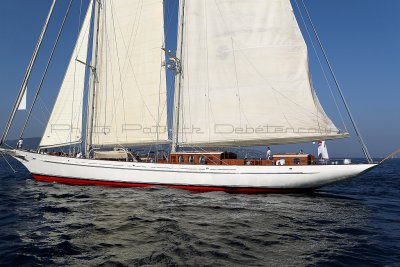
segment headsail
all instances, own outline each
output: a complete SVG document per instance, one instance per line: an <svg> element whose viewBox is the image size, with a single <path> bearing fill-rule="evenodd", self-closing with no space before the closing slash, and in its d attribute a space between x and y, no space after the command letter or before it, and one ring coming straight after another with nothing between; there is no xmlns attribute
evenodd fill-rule
<svg viewBox="0 0 400 267"><path fill-rule="evenodd" d="M52 147L63 146L81 142L82 129L83 95L84 91L85 75L86 65L81 62L86 62L87 57L90 25L92 10L92 0L90 3L75 46L74 50L65 75L49 120L40 144L40 147Z"/></svg>
<svg viewBox="0 0 400 267"><path fill-rule="evenodd" d="M165 56L162 50L164 39L163 0L121 0L115 1L102 1L99 19L96 76L97 81L89 96L94 96L93 114L89 108L89 118L93 118L93 127L88 129L89 138L94 146L137 145L142 145L166 142L168 138L167 123L166 79L165 69L162 65Z"/></svg>
<svg viewBox="0 0 400 267"><path fill-rule="evenodd" d="M183 71L180 101L178 140L180 146L233 146L277 144L304 142L322 139L326 140L344 137L326 115L319 103L311 84L308 62L307 48L297 23L289 0L266 1L262 0L245 1L239 0L207 0L203 1L185 1L182 64Z"/></svg>

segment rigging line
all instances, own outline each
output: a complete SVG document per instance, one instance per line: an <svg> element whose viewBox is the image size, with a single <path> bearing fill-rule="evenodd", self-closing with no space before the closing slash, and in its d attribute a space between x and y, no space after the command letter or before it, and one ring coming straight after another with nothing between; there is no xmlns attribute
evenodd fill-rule
<svg viewBox="0 0 400 267"><path fill-rule="evenodd" d="M122 31L120 31L123 43L124 46L126 51L130 51L132 44L134 47L137 40L137 36L139 31L140 22L139 24L142 15L143 7L143 1L138 1L137 5L135 8L135 15L133 16L132 27L129 38L128 45L126 45L125 39L123 34ZM126 77L129 73L125 71L129 64L129 57L126 57L123 66L123 71L124 71ZM118 24L119 28L122 28L119 26Z"/></svg>
<svg viewBox="0 0 400 267"><path fill-rule="evenodd" d="M85 77L84 90L82 100L82 122L81 126L82 128L81 132L82 134L81 139L82 137L82 144L83 142L83 138L87 139L86 138L87 134L87 125L84 124L84 120L85 121L87 122L88 118L88 114L89 104L86 104L86 109L85 106L86 101L84 101L86 95L86 99L88 97L89 93L90 80L88 77L90 74L91 69L90 67L87 71L87 74L85 71ZM90 35L89 34L88 46L89 48L91 41ZM94 7L93 5L92 11L92 15L93 17L93 13ZM84 150L81 150L82 154L83 154ZM89 58L89 52L87 58Z"/></svg>
<svg viewBox="0 0 400 267"><path fill-rule="evenodd" d="M34 114L32 114L32 118L37 122L43 126L46 126L46 123L45 123L39 118ZM63 141L59 135L59 134L56 130L55 133L57 139L61 144ZM40 147L40 141L37 148L38 150ZM44 136L43 134L42 138L42 140Z"/></svg>
<svg viewBox="0 0 400 267"><path fill-rule="evenodd" d="M188 53L189 41L187 34L188 27L185 27L186 24L190 24L190 16L185 15L186 9L186 0L183 0L181 4L178 17L179 15L180 24L178 25L178 29L180 37L180 41L177 45L177 57L181 59L181 67L178 79L177 79L175 74L174 93L174 105L173 109L174 121L176 120L176 127L172 126L173 139L175 143L175 146L179 148L179 142L178 138L181 138L181 142L187 141L190 134L184 131L188 124L191 128L192 123L191 110L191 98L189 97L191 94L191 84L190 75L185 75L183 70L187 69L189 73L189 57ZM182 131L180 133L179 131L181 127ZM185 99L185 93L187 96ZM178 49L179 44L179 51Z"/></svg>
<svg viewBox="0 0 400 267"><path fill-rule="evenodd" d="M191 125L191 108L190 98L188 98L189 103L187 105L182 104L185 98L184 93L190 95L190 76L184 76L184 69L189 69L187 52L188 50L189 42L187 38L187 27L183 26L189 23L189 18L191 17L185 15L186 9L186 0L182 0L179 5L178 22L178 36L176 56L181 59L181 67L180 72L176 72L174 78L173 107L172 111L173 116L172 133L172 139L173 141L171 151L176 152L179 147L179 138L181 138L181 142L187 141L189 133L185 133L184 130L187 124L185 117L189 117L189 124ZM186 106L188 110L189 116L185 116L186 112ZM184 87L185 83L188 86ZM178 131L182 128L181 132Z"/></svg>
<svg viewBox="0 0 400 267"><path fill-rule="evenodd" d="M235 78L237 94L237 98L239 103L239 123L240 127L242 127L241 116L242 112L241 101L239 85L238 74L237 69L236 58L234 48L234 44L232 36L231 37L231 43L232 47L233 61L235 69Z"/></svg>
<svg viewBox="0 0 400 267"><path fill-rule="evenodd" d="M115 91L114 89L112 90L113 102L114 107L117 107L116 99L119 99L121 94L123 95L123 91L120 87L120 94L117 96L114 95ZM109 35L108 31L106 31L107 39L107 43L106 41L107 47L106 52L111 54L111 49L110 45L111 41L109 39ZM114 33L114 37L115 41L114 43L116 47L117 45L115 32L115 26L114 19L112 11L111 12L111 19L113 23ZM114 88L114 76L112 71L111 78L112 88ZM118 62L117 64L119 69L121 68L119 60L118 49L116 49L117 51L117 58ZM107 109L105 109L104 114L105 118L104 123L106 123L107 119ZM118 114L114 113L111 117L111 121L112 123L117 115ZM111 71L113 68L113 62L110 61L111 67ZM120 82L122 88L122 79L120 74ZM107 93L105 95L106 97L106 101L105 99L104 103L107 103ZM136 18L137 14L135 14L134 21L137 21L136 20ZM124 120L126 124L125 114L124 112ZM133 34L131 33L131 37L130 42L131 42ZM132 27L132 32L135 28L136 27ZM108 74L106 74L106 78L108 79ZM124 101L124 99L122 96L122 101ZM106 79L106 84L108 84L107 80ZM125 42L124 44L125 48L126 48ZM120 31L120 32L122 36L122 32ZM135 24L135 22L132 24L136 25ZM125 137L126 137L127 140L127 134ZM107 55L106 58L108 58ZM107 70L106 73L108 73ZM121 73L121 71L118 72Z"/></svg>
<svg viewBox="0 0 400 267"><path fill-rule="evenodd" d="M32 118L36 121L43 126L47 126L48 125L44 122L38 117L33 113L32 114ZM47 108L45 103L44 102L41 98L40 96L37 98L41 100L42 109L41 110L43 115L45 116L44 112L43 111L43 107L45 108L48 113L50 113L50 112ZM57 139L61 144L64 141L60 136L58 132L56 130L55 133ZM40 141L37 148L37 151L40 147ZM44 135L42 135L42 139L41 140L43 139Z"/></svg>
<svg viewBox="0 0 400 267"><path fill-rule="evenodd" d="M278 94L279 95L291 102L297 106L301 109L306 111L306 112L311 114L315 116L318 116L314 112L307 109L303 107L303 105L297 103L289 97L282 93L278 90L274 88L270 82L266 79L265 78L261 73L248 58L245 54L244 55L243 49L240 49L238 50L243 57L245 61L249 64L251 68L253 68L260 78L264 80L266 84L268 84L272 90ZM215 2L218 8L218 10L225 25L226 24L227 25L227 24L223 19L222 13L219 8L218 4ZM287 120L288 124L291 124L288 122ZM239 45L236 46L240 47ZM228 28L227 26L225 27Z"/></svg>
<svg viewBox="0 0 400 267"><path fill-rule="evenodd" d="M263 77L259 70L252 64L246 55L243 51L244 50L240 48L241 46L236 44L236 43L231 36L232 47L234 51L234 49L235 45L241 49L237 49L244 59L256 72L271 88L275 93L274 96L276 102L280 102L278 98L276 96L277 94L282 96L297 105L303 109L305 108L303 106L298 104L290 99L274 88L270 82ZM214 0L214 3L220 15L221 20L222 20L224 25L227 30L231 28L227 25L230 25L224 18L223 12L221 11L220 7L216 1L217 0ZM282 109L281 113L288 125L292 126L286 115ZM249 124L249 121L245 113L243 113L245 119ZM314 115L316 115L314 113L307 110L309 112ZM233 54L234 54L236 58L236 55L233 50Z"/></svg>
<svg viewBox="0 0 400 267"><path fill-rule="evenodd" d="M37 122L43 126L46 126L46 123L44 122L34 114L32 116L33 119L37 121Z"/></svg>
<svg viewBox="0 0 400 267"><path fill-rule="evenodd" d="M132 37L133 39L133 43L137 42L136 41L136 38L138 34L140 25L140 20L142 15L143 5L143 1L140 1L140 9L138 17L138 21L135 33L131 33L130 41L129 42L128 46L126 46L125 39L122 34L122 39L124 47L128 49L125 49L128 51L131 45L132 41ZM129 65L132 69L132 74L134 79L135 85L136 83L138 93L139 93L142 100L144 99L143 94L138 82L135 71L134 70L134 65L133 65L130 57L128 56L126 59ZM156 120L151 111L151 110L147 104L146 101L142 101L151 118L155 121L157 121ZM135 19L136 21L136 16ZM122 80L121 83L122 85Z"/></svg>
<svg viewBox="0 0 400 267"><path fill-rule="evenodd" d="M338 81L331 65L327 55L320 39L307 8L306 4L305 4L304 0L301 0L305 10L308 18L312 27L317 40L320 46L322 52L325 58L327 64L329 68L338 90L346 109L353 126L356 133L358 137L358 139L362 147L362 149L368 162L371 163L373 162L367 147L356 124L346 100L344 96Z"/></svg>
<svg viewBox="0 0 400 267"><path fill-rule="evenodd" d="M185 84L180 81L180 86L182 86L184 90L180 89L181 93L179 96L179 100L180 110L178 109L180 113L181 118L180 119L182 127L182 141L188 142L189 134L184 133L184 129L188 127L188 122L184 119L187 117L186 114L189 113L189 126L190 128L192 124L191 109L191 100L190 95L192 95L191 90L191 79L190 75L184 75L184 71L182 70L179 77L185 80L183 82L187 81L187 89L185 92L183 85ZM189 60L190 56L189 53L191 44L189 41L188 35L189 27L185 27L185 25L190 25L191 21L191 17L189 15L185 15L187 7L185 6L187 5L186 0L184 0L182 11L182 31L181 36L182 34L181 43L181 58L184 58L185 54L187 72L188 74L190 69ZM185 99L184 95L186 92L186 98L188 102L188 106L183 104ZM192 140L192 137L189 138Z"/></svg>
<svg viewBox="0 0 400 267"><path fill-rule="evenodd" d="M250 121L246 115L244 111L243 113L242 107L241 96L241 91L239 86L238 73L236 60L236 56L234 48L235 44L233 39L231 35L232 52L234 61L235 70L236 86L238 99L239 105L239 114L240 128L242 125L242 115L248 124L251 124ZM218 9L220 13L222 19L224 20L222 16L222 13L218 6ZM290 125L289 121L288 122ZM217 6L217 3L216 4Z"/></svg>
<svg viewBox="0 0 400 267"><path fill-rule="evenodd" d="M71 111L70 125L69 142L72 143L72 134L74 114L73 114L75 98L75 91L76 77L76 73L77 59L78 61L77 56L79 52L80 51L76 51L76 60L74 63L74 70L73 87L72 94ZM78 21L78 26L77 35L79 39L81 24L82 6L82 0L80 2L79 14Z"/></svg>
<svg viewBox="0 0 400 267"><path fill-rule="evenodd" d="M119 32L122 38L124 47L127 52L128 50L129 52L132 41L132 38L135 37L133 41L135 42L136 40L136 35L138 28L137 26L136 28L137 22L136 24L137 16L140 20L140 15L138 17L138 11L140 14L142 10L140 8L140 13L139 10L139 6L143 7L143 2L141 1L137 1L137 5L134 7L135 11L135 12L134 16L130 16L133 18L131 22L127 23L130 25L132 25L132 29L130 31L130 35L129 39L128 46L125 44L125 40L124 35L119 24L119 23L118 19L117 21ZM126 56L123 65L123 71L126 73L125 76L127 75L127 72L125 72L127 62L127 58ZM113 33L116 34L116 33L117 32Z"/></svg>
<svg viewBox="0 0 400 267"><path fill-rule="evenodd" d="M40 100L38 104L40 108L41 114L45 119L46 117L47 116L49 117L51 113L48 108L47 105L44 101L40 96L39 94L38 99L39 100ZM38 151L40 145L40 141L37 148ZM47 115L46 113L45 111L47 111ZM43 124L42 122L39 123ZM45 125L44 125L45 127L47 126ZM42 137L41 140L43 137L42 135ZM35 116L34 117L35 119Z"/></svg>
<svg viewBox="0 0 400 267"><path fill-rule="evenodd" d="M101 59L102 66L105 70L105 73L103 74L105 86L107 87L109 83L109 79L111 83L113 90L114 88L114 84L113 77L109 78L109 74L108 70L113 68L113 62L111 62L109 54L111 54L111 51L109 39L109 33L107 25L108 17L107 13L108 5L107 3L104 3L102 23L102 41L101 54L102 52ZM98 124L103 127L103 133L105 133L106 125L108 118L107 110L108 104L107 106L109 95L109 90L104 89L104 85L100 87L100 80L99 82L99 89L101 88L103 89L98 91L101 92L102 97L98 97L98 110L96 113L96 117L98 120ZM101 113L103 113L104 119L104 123L102 126L100 122L100 118ZM110 121L110 126L113 121L113 116ZM107 62L105 67L103 61ZM115 107L115 103L113 103L113 107Z"/></svg>
<svg viewBox="0 0 400 267"><path fill-rule="evenodd" d="M295 0L296 5L299 11L299 13L308 36L313 48L313 50L315 54L323 74L325 80L329 89L330 93L332 97L337 110L341 119L341 121L343 125L346 132L348 132L347 126L346 125L344 119L337 102L335 97L333 93L333 91L324 68L323 67L320 57L317 52L316 47L313 41L309 30L306 23L303 15L300 8L297 0Z"/></svg>
<svg viewBox="0 0 400 267"><path fill-rule="evenodd" d="M163 73L163 71L165 71L161 65L160 69L159 80L159 85L158 102L158 115L156 129L156 133L157 143L159 140L159 130L161 118L160 112L161 94L161 89L163 81L162 77ZM164 53L165 52L161 50L161 60L162 62L164 57L165 59Z"/></svg>
<svg viewBox="0 0 400 267"><path fill-rule="evenodd" d="M95 115L96 117L96 125L97 127L101 126L102 133L106 135L106 130L108 127L112 127L112 124L116 115L116 113L111 117L110 122L110 126L107 126L108 116L108 112L109 108L116 108L114 92L113 65L114 67L113 61L110 60L110 55L112 50L110 46L110 35L107 23L109 19L109 16L107 10L109 9L109 5L105 2L103 6L103 11L104 9L102 20L101 36L102 44L100 53L101 53L99 69L104 70L100 67L103 67L106 73L103 73L104 85L99 81L98 84L99 84L98 89L99 93L97 95L97 105L98 109ZM109 97L111 98L112 94L112 106L107 105ZM110 80L112 90L106 90L110 88L108 88L109 80ZM103 113L103 118L101 118L101 113ZM103 119L103 123L101 123L100 119ZM111 73L109 76L109 68ZM104 67L104 60L106 62ZM96 134L100 134L97 131ZM111 78L108 77L111 76Z"/></svg>
<svg viewBox="0 0 400 267"><path fill-rule="evenodd" d="M236 58L235 49L235 43L232 36L230 38L231 40L232 52L235 70L236 87L239 105L239 119L240 127L242 124L241 117L243 113L243 115L246 122L250 124L250 122L246 115L242 110L242 106L240 93L241 93L239 85L238 74ZM217 0L214 0L214 3L220 15L220 17L228 33L232 29L228 26L231 23L227 23L226 19L225 19L220 7L216 1ZM241 50L240 48L239 51Z"/></svg>
<svg viewBox="0 0 400 267"><path fill-rule="evenodd" d="M94 113L96 107L95 103L97 99L96 90L96 85L97 79L96 70L98 63L98 55L99 37L100 15L101 5L100 1L96 1L94 7L95 20L93 23L93 43L94 55L94 59L92 53L92 60L94 60L94 64L93 63L94 68L91 74L91 81L88 82L92 84L88 90L88 114L87 123L86 135L87 135L85 148L85 152L87 159L91 155L89 155L93 141L93 134L94 118L95 120ZM97 16L96 13L96 7L97 9Z"/></svg>
<svg viewBox="0 0 400 267"><path fill-rule="evenodd" d="M122 104L123 116L125 125L127 124L126 117L125 101L124 94L122 78L121 73L121 68L119 51L118 46L117 37L115 33L116 33L115 20L119 19L118 18L114 18L114 8L112 4L111 5L111 15L112 27L114 31L114 43L115 41L116 50L117 62L120 86L120 93L122 96ZM126 140L128 139L127 132L126 130L125 134L125 138ZM143 3L142 2L141 8L143 7ZM117 20L117 24L119 27L119 24Z"/></svg>
<svg viewBox="0 0 400 267"><path fill-rule="evenodd" d="M308 71L310 79L310 86L312 91L312 95L314 103L315 106L316 104L317 110L317 114L316 118L319 131L321 132L321 128L319 116L320 112L322 114L322 118L323 120L323 115L320 109L320 104L318 99L317 101L317 96L315 90L313 86L312 78L311 76L310 69L308 69ZM318 100L318 104L317 102Z"/></svg>
<svg viewBox="0 0 400 267"><path fill-rule="evenodd" d="M14 104L13 109L8 119L7 124L3 132L3 134L0 140L0 146L3 145L13 121L18 108L26 91L26 86L28 81L30 77L31 72L37 57L37 55L39 51L50 20L51 19L55 4L56 4L56 0L53 0L53 2L50 9L44 25L40 34L30 61L26 70L19 92L18 96Z"/></svg>
<svg viewBox="0 0 400 267"><path fill-rule="evenodd" d="M43 113L43 108L47 111L47 115L50 115L51 113L51 112L48 107L48 106L41 97L39 94L38 99L38 101L39 99L42 107L42 111Z"/></svg>
<svg viewBox="0 0 400 267"><path fill-rule="evenodd" d="M302 105L298 103L293 100L288 96L287 96L274 87L262 74L252 63L244 54L243 56L246 61L255 71L262 80L264 80L264 82L270 86L270 89L277 93L279 95L283 97L283 98L297 106L299 109L305 111L303 112L307 112L304 114L310 114L314 116L318 116L313 111L306 108ZM290 124L289 121L288 124Z"/></svg>
<svg viewBox="0 0 400 267"><path fill-rule="evenodd" d="M78 63L83 63L85 66L85 73L86 71L86 67L89 65L85 63L87 60L87 53L85 59L81 59L85 61L85 62L78 60L78 56L85 42L85 37L80 44L76 43L74 50L76 50L74 66L74 70L73 87L72 94L71 111L74 111L75 102L76 76L77 66ZM82 33L84 37L85 35L90 33L90 24L84 29L81 21L83 0L80 1L78 30L77 32L77 42ZM72 143L73 125L74 118L76 118L83 115L79 115L83 110L83 97L81 97L78 104L79 111L78 114L74 114L74 112L71 112L71 121L70 119L71 130L69 134L70 143ZM82 121L78 118L76 121L76 130L82 134ZM91 16L93 10L89 10L91 3L89 3L83 22L85 22L87 16ZM88 49L88 39L86 45L86 53ZM79 49L76 48L79 46ZM75 133L75 135L79 133Z"/></svg>
<svg viewBox="0 0 400 267"><path fill-rule="evenodd" d="M74 126L72 122L73 118L74 118L74 114L71 114L70 132L69 135L70 143L72 143L71 137L72 139L72 133L74 129L78 129L79 131L79 124L78 126L77 124L75 128L72 127ZM62 140L56 130L55 135L56 137L60 143L65 143L66 140ZM42 104L42 108L44 106L48 112L49 113L50 113L47 108L47 105L43 105L44 102L38 93L38 99L40 99ZM86 29L81 29L81 32L86 31L88 30ZM75 101L72 101L72 108L73 108ZM73 90L73 95L75 94L75 90ZM80 100L81 103L82 104L83 99ZM74 78L74 84L75 82L75 76ZM76 48L78 45L79 44L76 44ZM77 64L75 61L75 65ZM72 54L71 58L73 56ZM73 99L75 99L74 96ZM53 109L55 108L54 106ZM43 113L43 108L42 111ZM61 28L60 30L62 30ZM83 105L79 105L81 106ZM37 118L36 120L38 120ZM78 124L78 122L76 123ZM78 35L79 37L79 34ZM49 61L50 63L50 60ZM76 72L76 69L75 70ZM40 144L39 145L40 147Z"/></svg>
<svg viewBox="0 0 400 267"><path fill-rule="evenodd" d="M172 140L171 151L176 152L179 148L179 140L180 136L179 132L181 119L180 116L182 116L182 122L183 120L183 112L181 112L181 101L183 98L182 87L183 71L185 68L185 63L188 64L183 56L184 48L185 48L187 52L187 41L186 43L186 47L184 47L184 36L186 36L186 27L184 27L186 18L185 14L186 4L186 0L179 1L178 22L178 30L177 32L178 36L176 53L177 57L181 59L181 68L179 72L175 74L174 85L173 111L172 134ZM180 76L176 79L177 74ZM183 130L181 135L183 136ZM185 134L184 138L187 138Z"/></svg>
<svg viewBox="0 0 400 267"><path fill-rule="evenodd" d="M204 2L204 9L203 9L205 21L204 20L205 26L205 54L206 60L207 86L206 91L207 89L207 103L205 106L206 110L206 114L208 121L208 125L210 125L210 110L213 116L212 109L210 95L210 79L209 60L208 37L208 28L207 11L206 13L207 7L207 0L203 0ZM210 140L210 127L208 127L208 137Z"/></svg>
<svg viewBox="0 0 400 267"><path fill-rule="evenodd" d="M6 143L4 143L4 146L10 148L10 149L14 149L15 148L11 146Z"/></svg>
<svg viewBox="0 0 400 267"><path fill-rule="evenodd" d="M18 172L13 168L4 155L3 152L0 151L1 156L2 156L8 165L14 173Z"/></svg>
<svg viewBox="0 0 400 267"><path fill-rule="evenodd" d="M59 41L61 35L64 28L65 23L70 11L71 6L74 0L70 0L67 10L65 14L58 33L54 44L48 60L43 74L31 106L28 114L20 134L20 138L22 138L30 118L39 94L41 90L49 67L53 57Z"/></svg>

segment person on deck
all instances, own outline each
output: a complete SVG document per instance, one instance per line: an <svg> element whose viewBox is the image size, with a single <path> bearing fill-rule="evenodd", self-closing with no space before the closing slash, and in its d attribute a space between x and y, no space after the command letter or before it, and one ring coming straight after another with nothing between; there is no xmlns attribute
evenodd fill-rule
<svg viewBox="0 0 400 267"><path fill-rule="evenodd" d="M23 145L23 138L20 138L17 143L17 149L22 149Z"/></svg>
<svg viewBox="0 0 400 267"><path fill-rule="evenodd" d="M270 160L272 155L271 156L271 151L270 147L267 147L266 158L268 160Z"/></svg>

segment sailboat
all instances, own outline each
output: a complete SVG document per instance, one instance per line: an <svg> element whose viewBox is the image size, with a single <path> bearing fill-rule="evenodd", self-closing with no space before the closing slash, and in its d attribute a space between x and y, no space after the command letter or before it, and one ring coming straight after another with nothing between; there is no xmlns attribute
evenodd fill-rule
<svg viewBox="0 0 400 267"><path fill-rule="evenodd" d="M98 185L130 187L166 186L191 190L241 192L291 192L311 190L356 176L377 166L367 154L368 163L354 164L348 162L332 164L319 164L313 155L294 153L274 155L270 158L238 158L237 154L224 149L230 147L264 146L301 143L345 138L349 134L338 129L324 111L313 87L309 68L307 47L294 14L290 0L258 0L247 1L229 0L179 1L176 55L165 48L163 0L97 0L90 3L53 109L37 151L4 148L0 150L13 156L29 170L34 178L40 181L80 185ZM169 154L141 157L131 147L170 145ZM166 75L167 69L174 71L175 79L172 115L168 115ZM78 153L55 152L60 147L84 148ZM2 145L15 115L15 107L2 137ZM24 82L16 103L17 108L26 87ZM84 84L89 84L87 92Z"/></svg>

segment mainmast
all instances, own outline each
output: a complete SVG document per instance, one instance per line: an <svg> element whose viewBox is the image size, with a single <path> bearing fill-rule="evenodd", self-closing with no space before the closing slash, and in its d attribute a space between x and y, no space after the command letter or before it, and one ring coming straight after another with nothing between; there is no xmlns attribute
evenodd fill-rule
<svg viewBox="0 0 400 267"><path fill-rule="evenodd" d="M183 42L184 25L185 5L185 0L180 0L180 20L178 33L177 52L176 58L178 58L177 64L179 64L176 69L178 77L175 81L174 104L173 120L172 137L172 141L171 152L176 152L178 148L179 140L179 124L181 92L182 78L183 73L182 70L182 66Z"/></svg>
<svg viewBox="0 0 400 267"><path fill-rule="evenodd" d="M13 109L10 115L6 126L0 141L0 146L3 144L6 138L13 121L16 113L24 95L26 91L27 84L32 70L37 57L39 51L45 34L55 6L57 0L53 0L53 2L50 9L41 33L38 40L30 61L28 66L22 83L19 92L18 96L15 103L14 104Z"/></svg>

